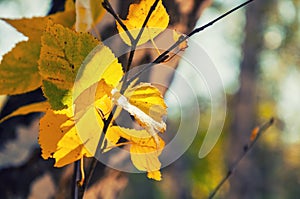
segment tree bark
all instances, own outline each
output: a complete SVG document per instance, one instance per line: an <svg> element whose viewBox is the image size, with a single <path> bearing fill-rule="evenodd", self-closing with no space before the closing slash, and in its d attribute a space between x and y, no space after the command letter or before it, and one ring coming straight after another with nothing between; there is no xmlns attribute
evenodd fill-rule
<svg viewBox="0 0 300 199"><path fill-rule="evenodd" d="M229 148L228 152L229 160L229 167L239 154L242 153L243 147L249 140L251 131L255 126L257 118L257 84L259 65L259 56L263 46L263 31L266 14L266 10L271 2L267 1L255 1L246 8L246 16L245 37L242 48L243 52L243 59L240 66L240 88L235 96L233 110L233 118L230 138L229 139ZM254 160L256 155L254 150L241 162L230 181L230 189L227 198L234 199L247 199L260 198L261 194L260 190L264 187L264 181L262 174Z"/></svg>

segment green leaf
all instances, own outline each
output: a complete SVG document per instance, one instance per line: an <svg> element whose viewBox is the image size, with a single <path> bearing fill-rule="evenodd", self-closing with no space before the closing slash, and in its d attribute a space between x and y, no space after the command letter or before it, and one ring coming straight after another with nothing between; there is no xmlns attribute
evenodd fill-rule
<svg viewBox="0 0 300 199"><path fill-rule="evenodd" d="M37 61L39 57L40 50L40 46L38 43L29 41L27 42L24 41L17 44L15 48L4 56L2 61L0 65L0 94L9 94L11 95L23 93L33 90L41 86L41 78L38 71Z"/></svg>
<svg viewBox="0 0 300 199"><path fill-rule="evenodd" d="M70 104L72 95L70 91L66 89L61 89L59 88L54 84L46 80L43 81L43 85L42 87L44 95L50 100L51 98L50 105L51 103L51 108L55 110L60 110L68 107L68 104Z"/></svg>
<svg viewBox="0 0 300 199"><path fill-rule="evenodd" d="M78 33L71 30L60 25L49 22L45 32L42 37L42 45L39 63L39 68L43 81L43 90L51 105L54 110L60 110L65 107L67 101L71 101L66 98L68 91L72 89L78 70L85 58L93 48L94 49L99 43L99 41L87 33Z"/></svg>

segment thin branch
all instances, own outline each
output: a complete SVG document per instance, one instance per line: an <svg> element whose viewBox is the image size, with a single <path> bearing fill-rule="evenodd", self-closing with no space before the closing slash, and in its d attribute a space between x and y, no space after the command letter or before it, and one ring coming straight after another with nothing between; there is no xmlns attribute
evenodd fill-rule
<svg viewBox="0 0 300 199"><path fill-rule="evenodd" d="M104 120L104 126L101 134L100 135L100 136L96 151L95 156L97 156L103 152L103 150L105 147L102 148L103 142L104 142L105 134L113 118L114 113L116 109L116 106L114 106L112 112L111 110L110 114L106 120ZM81 191L84 192L86 189L91 179L96 167L98 163L98 160L95 158L94 157L91 161L89 168L87 170L87 175L86 179L81 187Z"/></svg>
<svg viewBox="0 0 300 199"><path fill-rule="evenodd" d="M72 182L73 186L72 191L73 195L72 198L75 199L82 198L83 194L82 190L81 192L81 188L82 187L78 186L78 180L79 182L81 178L80 167L80 160L77 160L74 164L74 169L73 184Z"/></svg>
<svg viewBox="0 0 300 199"><path fill-rule="evenodd" d="M137 73L131 78L127 81L128 72L130 69L134 55L135 50L139 40L147 24L159 1L160 0L156 0L150 9L147 15L139 33L135 40L131 34L126 26L115 12L108 0L104 0L102 4L105 9L114 17L121 26L126 33L130 40L131 40L132 46L124 76L122 87L120 91L122 95L129 83L140 75L144 71L149 67L151 67L156 64L165 61L169 57L168 53L170 52L180 44L187 39L193 35L199 32L212 25L216 22L233 12L255 0L250 0L238 6L224 14L214 20L203 26L196 29L184 37L180 37L178 41L173 44L169 49L164 52L159 56L151 63L145 66L142 70ZM97 165L98 160L94 158L91 163L89 168L87 172L87 177L82 186L78 186L76 191L78 198L82 198L85 190L90 180ZM96 156L103 151L102 145L103 145L105 134L113 118L114 113L116 109L115 105L109 116L104 123L104 127L99 140L96 152ZM80 163L75 163L78 164Z"/></svg>
<svg viewBox="0 0 300 199"><path fill-rule="evenodd" d="M103 8L107 10L107 12L109 12L116 20L120 25L124 31L125 31L131 42L132 43L134 42L134 38L133 37L126 26L120 18L116 13L112 7L108 0L104 0L102 3Z"/></svg>
<svg viewBox="0 0 300 199"><path fill-rule="evenodd" d="M144 29L146 26L159 1L160 0L156 0L152 6L151 7L145 19L141 29L136 39L133 39L132 35L131 35L126 26L118 16L115 12L108 0L104 0L102 4L105 9L116 19L123 29L127 34L131 41L132 45L131 50L126 68L123 82L126 82L127 76L130 69L138 41L139 41ZM101 154L103 150L105 147L102 148L106 132L113 118L114 113L116 109L115 105L110 113L109 117L104 121L104 125L98 144L96 152L96 155ZM80 188L80 192L84 192L93 174L98 162L98 160L94 158L91 163L89 168L87 172L87 177L85 181L81 187ZM122 87L120 92L122 93L125 91L126 85L123 83Z"/></svg>
<svg viewBox="0 0 300 199"><path fill-rule="evenodd" d="M122 95L125 90L127 86L127 82L128 74L129 70L130 70L134 55L137 45L141 37L148 22L149 21L152 14L155 10L159 2L159 0L155 0L155 1L151 7L145 19L139 32L137 37L136 38L132 43L131 49L127 65L125 72L125 74L123 80L122 86L120 92Z"/></svg>
<svg viewBox="0 0 300 199"><path fill-rule="evenodd" d="M240 162L247 154L250 151L261 136L274 122L274 118L271 118L269 121L260 126L255 128L252 132L251 137L249 143L245 145L243 149L243 153L238 157L227 172L227 173L224 177L209 195L208 199L212 199L223 185L230 177L236 169Z"/></svg>
<svg viewBox="0 0 300 199"><path fill-rule="evenodd" d="M245 6L255 0L249 0L239 5L220 16L206 24L200 27L195 29L191 32L185 36L181 37L171 46L153 61L150 63L146 65L138 72L126 82L126 85L128 85L131 81L135 79L143 73L144 71L153 66L156 64L164 62L169 56L168 54L174 49L178 46L183 42L187 40L187 39L195 34L200 32L211 26L218 21L222 19L228 15Z"/></svg>
<svg viewBox="0 0 300 199"><path fill-rule="evenodd" d="M136 44L137 44L141 37L143 32L144 32L144 30L148 22L149 21L152 14L155 10L159 2L159 0L156 0L151 7L146 17L139 33L136 39Z"/></svg>

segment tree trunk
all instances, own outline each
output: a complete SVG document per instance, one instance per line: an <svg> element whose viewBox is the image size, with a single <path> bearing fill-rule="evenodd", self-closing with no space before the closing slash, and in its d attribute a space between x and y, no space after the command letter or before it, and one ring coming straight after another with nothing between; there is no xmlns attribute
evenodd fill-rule
<svg viewBox="0 0 300 199"><path fill-rule="evenodd" d="M245 39L242 47L243 51L243 59L240 68L240 88L234 99L234 108L231 135L230 135L228 155L229 157L229 167L238 155L242 153L243 147L249 140L250 136L250 132L254 127L256 123L257 109L257 84L259 65L259 56L263 46L263 32L264 22L266 15L266 10L271 2L267 1L255 1L246 7L246 13ZM241 162L230 181L230 190L227 198L234 199L247 199L260 198L261 195L260 190L264 185L264 179L262 178L262 174L254 160L255 156L255 151L253 151Z"/></svg>

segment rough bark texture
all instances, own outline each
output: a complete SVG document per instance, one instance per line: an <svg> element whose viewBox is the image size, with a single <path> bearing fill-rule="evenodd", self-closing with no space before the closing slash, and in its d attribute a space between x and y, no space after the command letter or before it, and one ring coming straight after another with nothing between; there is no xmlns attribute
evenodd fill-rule
<svg viewBox="0 0 300 199"><path fill-rule="evenodd" d="M234 108L231 134L230 136L228 156L229 158L229 166L243 150L243 146L249 141L250 132L256 123L257 105L257 82L259 66L259 55L262 49L263 39L263 30L266 14L265 10L271 3L267 1L256 1L246 7L246 15L245 38L242 48L243 52L243 59L241 64L240 81L240 88L234 99ZM256 151L252 151L241 163L238 167L230 181L230 191L227 198L234 199L239 199L241 198L246 199L261 198L261 191L264 186L264 181L262 172L254 159Z"/></svg>

